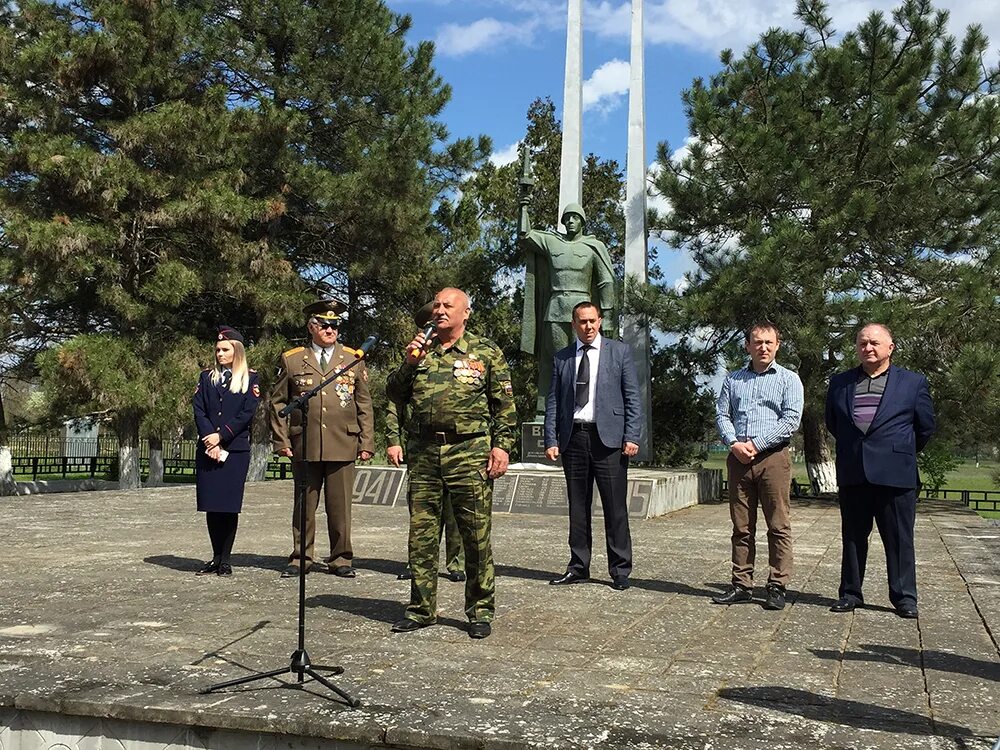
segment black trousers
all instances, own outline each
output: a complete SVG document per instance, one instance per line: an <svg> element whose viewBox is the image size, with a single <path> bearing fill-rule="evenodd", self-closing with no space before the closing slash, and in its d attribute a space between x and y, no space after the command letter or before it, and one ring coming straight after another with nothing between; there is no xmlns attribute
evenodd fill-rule
<svg viewBox="0 0 1000 750"><path fill-rule="evenodd" d="M869 539L874 522L877 527L885 549L890 601L895 608L904 604L915 605L917 600L914 541L916 502L916 490L865 483L861 485L841 486L839 490L843 548L839 596L863 603L862 587L866 568Z"/></svg>
<svg viewBox="0 0 1000 750"><path fill-rule="evenodd" d="M570 560L567 571L589 577L592 543L592 519L593 489L596 481L603 510L609 572L611 577L630 576L632 569L632 546L628 519L627 496L627 475L628 459L623 453L621 447L609 448L601 443L595 425L575 425L568 446L562 456L569 500L569 536Z"/></svg>

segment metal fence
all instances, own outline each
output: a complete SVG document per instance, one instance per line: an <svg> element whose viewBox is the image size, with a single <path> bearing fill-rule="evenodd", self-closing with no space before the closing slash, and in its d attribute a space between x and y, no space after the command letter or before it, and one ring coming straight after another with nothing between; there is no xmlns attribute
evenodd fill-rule
<svg viewBox="0 0 1000 750"><path fill-rule="evenodd" d="M996 512L1000 511L1000 490L941 489L934 493L928 488L922 488L918 494L918 500L942 500L959 501L971 509L976 510ZM810 498L807 485L801 485L793 480L791 496L801 498ZM720 497L723 501L728 499L728 480L723 478L721 484L721 492Z"/></svg>
<svg viewBox="0 0 1000 750"><path fill-rule="evenodd" d="M32 481L43 479L80 479L93 478L114 481L119 479L119 468L117 455L109 456L75 457L61 456L15 456L11 459L15 478L23 480L30 477ZM195 482L195 460L191 458L164 458L164 480L168 482ZM291 463L275 460L268 463L264 479L292 479ZM149 474L149 458L140 458L140 473L145 479Z"/></svg>
<svg viewBox="0 0 1000 750"><path fill-rule="evenodd" d="M111 435L94 438L66 438L57 436L20 435L9 438L6 444L14 457L66 457L71 458L116 457L118 453L119 443L116 437ZM197 440L168 439L163 441L162 450L164 458L175 459L194 459L197 448ZM149 440L139 440L138 448L140 459L149 460Z"/></svg>

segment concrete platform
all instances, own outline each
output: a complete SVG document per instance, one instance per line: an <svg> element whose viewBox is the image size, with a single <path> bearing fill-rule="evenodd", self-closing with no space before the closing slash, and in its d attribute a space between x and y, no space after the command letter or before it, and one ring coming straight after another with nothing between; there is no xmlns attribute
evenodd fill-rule
<svg viewBox="0 0 1000 750"><path fill-rule="evenodd" d="M464 631L461 585L441 580L439 625L403 636L389 633L408 595L408 583L395 579L405 559L405 509L355 505L356 579L313 574L307 578L307 647L315 663L344 666L336 681L364 702L353 711L315 682L292 690L285 679L207 696L198 691L212 683L286 665L295 646L297 581L277 578L290 545L291 483L271 482L251 486L237 542L233 579L193 576L209 548L202 516L194 511L193 487L0 498L0 744L1 748L366 748L842 748L990 749L1000 731L1000 528L955 505L922 503L917 521L920 621L899 620L887 607L881 545L873 541L866 589L869 607L844 616L829 612L839 576L839 514L831 503L795 502L793 509L796 567L788 608L767 612L757 603L724 608L708 603L728 582L729 509L723 504L697 505L656 519L632 521L636 567L631 590L619 593L607 586L603 552L596 555L592 572L604 580L554 590L545 581L566 565L566 521L551 515L497 514L493 523L499 609L492 638L473 642Z"/></svg>

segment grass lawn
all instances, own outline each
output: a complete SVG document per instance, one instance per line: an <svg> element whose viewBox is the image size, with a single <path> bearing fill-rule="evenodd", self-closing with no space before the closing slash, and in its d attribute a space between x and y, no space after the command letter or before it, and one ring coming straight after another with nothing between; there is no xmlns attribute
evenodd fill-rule
<svg viewBox="0 0 1000 750"><path fill-rule="evenodd" d="M1000 492L1000 486L992 479L992 474L1000 468L1000 463L993 461L981 461L978 467L974 461L965 461L954 471L949 473L945 485L942 489L949 490L993 491ZM725 470L726 462L726 454L714 453L702 464L706 468L716 468ZM805 463L793 463L792 477L800 484L808 484L808 478ZM1000 519L1000 511L987 510L974 507L983 518Z"/></svg>

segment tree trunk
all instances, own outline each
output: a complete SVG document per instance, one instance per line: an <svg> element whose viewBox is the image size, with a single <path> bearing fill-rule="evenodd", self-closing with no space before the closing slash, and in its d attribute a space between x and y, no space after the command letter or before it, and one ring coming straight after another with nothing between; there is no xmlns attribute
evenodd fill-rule
<svg viewBox="0 0 1000 750"><path fill-rule="evenodd" d="M5 414L3 405L2 394L0 394L0 496L16 495L16 483L13 477L12 460L12 455L10 449L6 444L8 435L6 425Z"/></svg>
<svg viewBox="0 0 1000 750"><path fill-rule="evenodd" d="M140 417L139 413L133 410L127 410L119 413L114 422L116 432L119 442L119 489L137 489L141 488L140 475L139 446L139 431Z"/></svg>
<svg viewBox="0 0 1000 750"><path fill-rule="evenodd" d="M149 449L149 473L146 485L148 487L158 487L164 485L164 468L163 441L159 436L153 437L148 437Z"/></svg>
<svg viewBox="0 0 1000 750"><path fill-rule="evenodd" d="M272 456L270 437L270 402L266 399L262 399L260 405L255 413L251 428L251 457L247 481L264 481L267 466Z"/></svg>
<svg viewBox="0 0 1000 750"><path fill-rule="evenodd" d="M835 464L825 433L824 417L820 408L807 402L803 412L802 430L807 471L813 494L832 493L837 492Z"/></svg>

